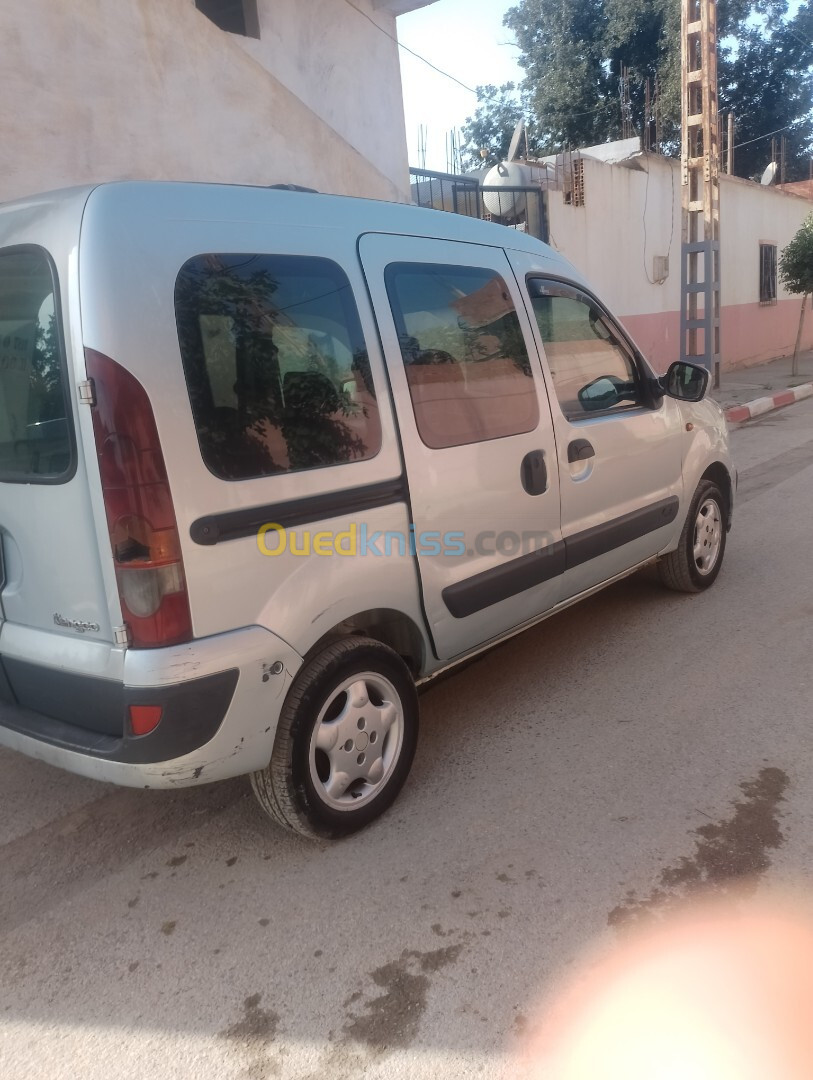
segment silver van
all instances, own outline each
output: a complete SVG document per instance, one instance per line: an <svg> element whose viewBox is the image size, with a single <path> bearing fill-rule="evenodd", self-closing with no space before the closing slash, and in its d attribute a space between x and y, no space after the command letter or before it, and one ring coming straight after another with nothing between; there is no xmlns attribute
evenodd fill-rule
<svg viewBox="0 0 813 1080"><path fill-rule="evenodd" d="M414 207L292 191L195 184L124 182L48 194L0 206L0 743L89 777L145 788L169 788L249 774L261 805L276 821L310 836L337 837L366 825L391 804L410 771L418 732L417 687L437 674L648 563L656 562L667 587L694 592L710 586L721 568L736 486L722 410L706 396L707 372L680 362L657 378L627 334L572 266L548 246L507 228Z"/></svg>

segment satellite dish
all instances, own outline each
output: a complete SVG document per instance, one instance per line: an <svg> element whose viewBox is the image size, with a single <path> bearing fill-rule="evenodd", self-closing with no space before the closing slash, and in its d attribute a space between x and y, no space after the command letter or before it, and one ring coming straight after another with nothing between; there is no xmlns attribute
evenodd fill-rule
<svg viewBox="0 0 813 1080"><path fill-rule="evenodd" d="M524 132L524 119L520 119L515 128L509 146L507 157L508 162L513 162L516 158L522 136Z"/></svg>
<svg viewBox="0 0 813 1080"><path fill-rule="evenodd" d="M762 175L760 182L763 186L769 186L775 182L778 170L778 164L772 161L765 169Z"/></svg>
<svg viewBox="0 0 813 1080"><path fill-rule="evenodd" d="M488 212L494 217L516 220L526 211L526 193L521 191L483 191L483 202ZM506 188L527 186L529 182L526 167L516 162L507 161L494 166L482 180L483 187Z"/></svg>

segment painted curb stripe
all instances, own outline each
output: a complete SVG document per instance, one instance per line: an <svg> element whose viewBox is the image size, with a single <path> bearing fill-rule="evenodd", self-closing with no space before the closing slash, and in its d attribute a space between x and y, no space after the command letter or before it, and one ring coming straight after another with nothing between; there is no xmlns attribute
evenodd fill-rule
<svg viewBox="0 0 813 1080"><path fill-rule="evenodd" d="M740 423L764 414L773 410L813 396L813 383L809 383L780 391L768 397L761 397L742 405L731 407L724 412L728 423Z"/></svg>

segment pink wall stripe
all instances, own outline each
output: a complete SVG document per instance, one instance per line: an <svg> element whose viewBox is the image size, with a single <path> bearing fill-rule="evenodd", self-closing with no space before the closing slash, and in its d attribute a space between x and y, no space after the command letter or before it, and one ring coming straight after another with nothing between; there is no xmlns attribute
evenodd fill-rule
<svg viewBox="0 0 813 1080"><path fill-rule="evenodd" d="M724 307L721 316L721 348L724 369L751 365L792 353L798 327L801 298L781 299L776 305L762 306L757 303ZM621 321L657 372L664 372L671 362L679 358L680 346L679 315L677 311L646 315L630 315L622 317ZM813 349L813 311L807 311L802 349Z"/></svg>

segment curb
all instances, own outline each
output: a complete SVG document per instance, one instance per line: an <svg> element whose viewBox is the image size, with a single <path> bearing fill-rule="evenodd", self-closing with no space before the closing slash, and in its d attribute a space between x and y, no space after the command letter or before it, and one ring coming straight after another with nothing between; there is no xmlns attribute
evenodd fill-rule
<svg viewBox="0 0 813 1080"><path fill-rule="evenodd" d="M808 383L777 392L770 396L761 397L744 404L727 408L724 413L728 423L739 423L744 422L784 406L790 405L800 400L813 396L813 383Z"/></svg>

